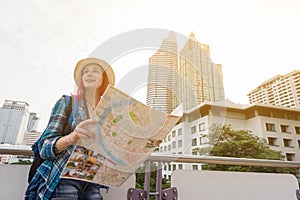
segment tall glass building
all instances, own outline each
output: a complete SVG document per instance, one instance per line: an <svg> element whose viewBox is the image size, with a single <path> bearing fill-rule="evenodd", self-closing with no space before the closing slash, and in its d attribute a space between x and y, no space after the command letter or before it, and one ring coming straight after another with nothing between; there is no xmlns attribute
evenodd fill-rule
<svg viewBox="0 0 300 200"><path fill-rule="evenodd" d="M176 36L174 32L170 32L168 36L164 39L160 47L156 52L149 60L148 74L147 93L147 97L146 101L147 105L158 110L163 111L169 113L178 105L179 96L178 91L178 64L177 47Z"/></svg>
<svg viewBox="0 0 300 200"><path fill-rule="evenodd" d="M180 52L180 72L181 76L180 85L180 89L181 93L180 98L180 102L182 102L184 106L184 110L187 111L193 108L203 102L208 101L222 101L225 99L224 94L222 66L221 64L216 64L211 61L210 54L209 45L202 44L196 40L195 35L191 33L188 40L183 48Z"/></svg>

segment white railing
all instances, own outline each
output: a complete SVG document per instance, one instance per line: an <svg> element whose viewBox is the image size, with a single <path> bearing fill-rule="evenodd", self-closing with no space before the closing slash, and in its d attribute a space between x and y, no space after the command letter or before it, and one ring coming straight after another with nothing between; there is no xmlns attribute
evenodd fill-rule
<svg viewBox="0 0 300 200"><path fill-rule="evenodd" d="M282 198L279 194L284 195L285 199L283 200L297 200L296 195L296 189L299 188L296 182L295 183L296 178L287 177L280 174L269 174L273 176L266 176L263 173L259 174L244 173L220 172L217 174L209 172L199 171L178 170L174 172L174 177L171 182L172 187L176 187L178 191L178 198L184 200L188 198L187 195L198 195L196 199L203 200L207 199L203 194L210 195L210 198L217 199L215 195L219 194L213 190L219 190L215 187L221 187L221 186L216 183L223 183L222 190L223 193L227 191L235 188L235 192L237 191L248 192L243 186L246 186L250 193L252 188L256 188L262 183L264 183L260 191L256 191L261 195L262 199L273 199L271 200ZM257 166L291 168L300 169L300 162L296 161L264 160L266 159L252 159L225 157L186 155L170 155L153 153L148 160L148 163L153 162L164 163L176 162L185 163L199 163L222 164L234 165ZM0 167L0 191L0 199L22 199L27 183L27 177L29 166L15 165L6 165L2 164ZM110 192L114 196L121 197L118 199L126 199L125 191L130 188L135 188L135 179L131 178L129 183L120 188L115 188ZM0 154L32 155L30 148L0 148ZM168 199L165 195L170 191L163 191L159 185L158 186L159 192L154 192L154 194L158 200L164 199ZM131 197L131 199L149 199L149 188L144 188L143 192L148 192L145 198L136 197ZM234 184L230 181L238 179L242 181L234 187L228 187ZM206 186L212 187L209 193L207 188L201 192L200 185L202 189ZM110 199L109 195L104 195L108 200ZM231 200L236 199L232 196L229 196ZM244 200L248 199L246 196L250 194L246 194ZM264 177L261 181L258 177ZM210 176L209 180L204 178ZM186 179L192 177L191 181ZM256 176L256 180L252 179ZM198 184L199 188L195 188ZM228 192L232 195L232 191ZM259 200L256 195L256 200ZM159 184L160 180L156 182ZM208 184L212 182L213 180L213 184ZM130 191L129 189L127 195Z"/></svg>

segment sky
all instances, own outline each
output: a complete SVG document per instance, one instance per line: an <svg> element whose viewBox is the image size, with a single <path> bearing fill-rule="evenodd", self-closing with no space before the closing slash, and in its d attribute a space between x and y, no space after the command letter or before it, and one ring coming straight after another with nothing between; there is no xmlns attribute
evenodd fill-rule
<svg viewBox="0 0 300 200"><path fill-rule="evenodd" d="M29 111L37 113L41 118L39 132L44 129L49 118L53 105L64 94L74 93L76 89L73 79L73 68L79 60L90 56L93 51L114 38L139 29L170 30L187 37L193 32L199 42L210 46L210 54L212 62L222 64L225 98L235 103L248 104L247 94L262 83L279 74L284 75L294 70L300 70L299 50L300 46L300 0L169 0L154 0L150 1L142 0L50 0L0 0L0 84L0 106L7 100L24 101L30 104ZM147 65L149 57L153 54L152 50L143 49L133 51L117 57L111 64L115 71L117 84L131 70L139 66ZM145 103L145 86L130 95ZM120 43L120 48L130 42L125 40ZM118 45L112 47L118 49Z"/></svg>

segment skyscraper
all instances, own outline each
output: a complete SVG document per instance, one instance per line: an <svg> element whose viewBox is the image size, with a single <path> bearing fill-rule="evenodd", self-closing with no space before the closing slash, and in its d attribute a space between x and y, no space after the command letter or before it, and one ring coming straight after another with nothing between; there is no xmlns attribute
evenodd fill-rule
<svg viewBox="0 0 300 200"><path fill-rule="evenodd" d="M180 52L180 75L181 73L180 87L179 91L181 91L180 100L183 103L185 111L189 110L193 108L203 102L208 101L220 101L224 100L224 89L223 85L222 64L216 64L211 61L210 54L209 45L202 44L196 40L195 35L191 33L188 40L183 48Z"/></svg>
<svg viewBox="0 0 300 200"><path fill-rule="evenodd" d="M26 130L27 131L31 132L32 131L37 131L38 125L40 118L37 114L38 113L30 113L29 118L29 119Z"/></svg>
<svg viewBox="0 0 300 200"><path fill-rule="evenodd" d="M29 118L29 112L28 110L29 104L25 102L21 101L19 101L5 100L5 101L2 108L0 108L0 144L23 144L23 141L24 135L27 125Z"/></svg>
<svg viewBox="0 0 300 200"><path fill-rule="evenodd" d="M147 105L158 110L163 111L169 113L178 105L179 96L178 91L178 81L176 81L178 78L178 64L177 47L176 36L174 32L170 32L168 36L164 39L161 46L156 52L149 60L148 76L147 93L147 97L146 101Z"/></svg>
<svg viewBox="0 0 300 200"><path fill-rule="evenodd" d="M300 70L296 70L292 72L285 75L278 75L266 81L257 87L248 94L248 97L250 104L255 103L263 104L267 104L279 106L283 106L293 108L300 108Z"/></svg>
<svg viewBox="0 0 300 200"><path fill-rule="evenodd" d="M30 113L28 122L26 130L24 135L23 144L31 146L37 140L41 134L42 133L37 131L38 125L40 118L37 113Z"/></svg>

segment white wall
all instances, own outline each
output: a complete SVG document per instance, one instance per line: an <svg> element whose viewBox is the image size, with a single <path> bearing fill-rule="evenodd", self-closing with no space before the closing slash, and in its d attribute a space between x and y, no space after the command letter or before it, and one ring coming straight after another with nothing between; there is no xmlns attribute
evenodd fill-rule
<svg viewBox="0 0 300 200"><path fill-rule="evenodd" d="M186 200L190 199L209 200L297 200L296 195L296 189L298 189L298 183L296 177L290 174L257 173L235 172L202 171L186 170L175 170L172 175L171 184L172 187L176 187L178 191L178 199Z"/></svg>

